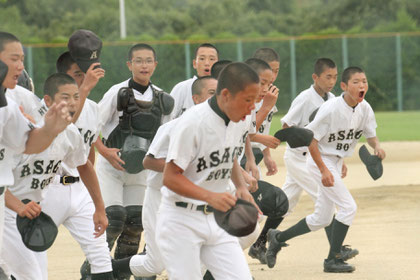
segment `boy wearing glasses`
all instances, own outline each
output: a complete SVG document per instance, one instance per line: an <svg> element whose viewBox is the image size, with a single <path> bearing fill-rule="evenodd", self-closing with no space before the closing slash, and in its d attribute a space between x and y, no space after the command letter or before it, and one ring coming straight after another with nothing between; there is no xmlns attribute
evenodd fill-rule
<svg viewBox="0 0 420 280"><path fill-rule="evenodd" d="M147 171L142 168L136 168L142 165L137 163L137 155L125 160L121 158L125 152L124 142L129 139L133 140L146 150L161 123L162 116L170 113L173 105L172 98L150 82L157 65L156 52L152 47L146 44L136 44L129 49L127 65L132 74L131 78L113 86L106 92L99 104L99 115L101 120L103 141L97 141L95 144L100 154L97 163L97 173L102 192L109 224L107 231L107 241L111 251L115 241L117 241L114 258L118 259L128 257L137 253L143 227L141 218L144 195L146 187ZM134 171L129 166L136 167Z"/></svg>

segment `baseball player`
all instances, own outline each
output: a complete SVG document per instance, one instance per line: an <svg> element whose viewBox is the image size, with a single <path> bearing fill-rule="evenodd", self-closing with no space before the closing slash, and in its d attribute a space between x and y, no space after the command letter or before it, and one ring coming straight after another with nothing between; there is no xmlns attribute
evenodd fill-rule
<svg viewBox="0 0 420 280"><path fill-rule="evenodd" d="M319 190L313 213L300 221L295 225L282 232L272 229L268 232L269 245L266 256L269 268L275 265L277 252L284 246L284 242L292 238L327 226L332 223L331 237L329 254L324 262L324 272L351 272L355 270L355 266L345 263L340 252L344 239L356 213L357 206L351 194L342 181L343 158L351 156L358 141L363 134L366 138L368 143L375 150L375 154L381 159L385 158L385 152L380 146L376 133L376 122L372 108L364 99L368 89L368 84L366 76L362 69L355 67L349 67L343 71L341 82L342 95L331 99L321 105L313 121L305 127L314 132L314 138L309 148L311 155L308 159L307 164L310 174L314 177L319 186ZM334 218L336 206L338 210Z"/></svg>
<svg viewBox="0 0 420 280"><path fill-rule="evenodd" d="M17 81L24 68L23 62L24 58L24 54L22 46L17 37L12 34L5 32L0 32L0 70L6 74L0 80L0 177L3 179L0 187L0 245L2 242L4 209L4 195L7 186L12 185L14 182L12 171L12 159L14 154L19 154L24 152L28 154L41 152L47 148L53 140L70 122L71 118L64 103L54 106L51 110L45 117L45 125L40 128L35 128L21 113L17 104L5 95L4 89L12 89L17 86ZM0 246L0 253L4 247Z"/></svg>
<svg viewBox="0 0 420 280"><path fill-rule="evenodd" d="M145 155L149 144L161 123L162 116L170 113L173 105L171 97L152 84L150 80L157 65L156 53L152 47L146 44L136 44L129 49L127 66L132 73L132 78L112 86L105 94L99 104L99 114L102 125L102 133L106 146L98 139L95 145L100 153L96 168L109 222L107 230L107 241L110 249L112 249L114 242L118 239L115 251L115 259L123 258L137 254L143 226L141 221L142 213L142 208L146 186L147 170L142 170L136 173L129 173L124 167L134 162L125 162L120 158L119 153L126 136L123 132L124 127L128 127L136 135L143 135L140 137L136 137L136 141L141 143ZM126 113L129 106L134 109L135 116ZM141 162L142 158L136 157L135 159ZM123 88L119 95L120 88ZM133 97L129 97L132 92ZM138 165L135 161L133 165ZM121 111L117 110L117 106Z"/></svg>
<svg viewBox="0 0 420 280"><path fill-rule="evenodd" d="M177 124L177 129L172 132L163 177L164 189L158 217L156 238L160 240L158 244L164 264L170 279L201 279L201 262L208 268L216 279L252 279L249 269L237 238L230 235L218 226L212 213L213 209L227 212L236 202L236 198L228 192L230 178L236 184L236 196L253 202L244 181L236 157L242 145L241 140L244 136L245 122L241 122L254 108L254 102L259 89L259 77L250 67L243 63L232 63L222 70L219 77L216 95L207 102L198 105L183 114Z"/></svg>
<svg viewBox="0 0 420 280"><path fill-rule="evenodd" d="M335 85L337 78L337 68L335 63L329 58L319 58L314 65L314 71L312 78L314 82L311 87L303 91L294 99L288 112L281 120L284 129L291 126L304 127L310 122L310 118L314 111L318 109L325 101L335 97L331 92ZM298 201L303 190L305 190L315 202L317 197L318 189L318 185L312 175L308 171L306 163L308 155L308 148L304 147L300 148L291 148L288 144L284 155L284 160L287 170L286 179L282 189L286 194L289 200L289 213L293 211ZM347 260L357 255L359 251L347 245L342 247L341 252L343 259ZM332 224L324 228L330 243L331 235ZM342 174L344 179L346 173L346 167L343 162L343 167Z"/></svg>
<svg viewBox="0 0 420 280"><path fill-rule="evenodd" d="M45 197L41 203L44 212L52 217L57 226L64 225L80 245L85 254L90 265L92 279L110 279L112 275L112 267L109 252L104 233L108 223L105 213L105 209L95 171L93 167L94 157L94 150L91 146L98 138L100 127L99 121L98 104L86 98L79 117L75 123L82 137L89 160L83 165L74 168L70 168L62 164L56 179L50 184ZM82 72L83 79L75 80L79 89L84 86L88 85L88 93L104 75L104 70L100 68L92 69L100 63L94 63L89 68L86 74ZM71 57L69 52L65 52L58 59L56 64L58 72L64 71L71 76L75 74L70 70L76 68L81 71L77 64ZM55 95L55 100L63 97ZM51 103L50 98L46 96L48 103Z"/></svg>
<svg viewBox="0 0 420 280"><path fill-rule="evenodd" d="M145 233L146 249L146 254L135 255L127 259L113 261L114 272L116 273L147 277L161 273L165 269L155 236L158 210L161 200L161 195L160 191L163 183L163 171L168 150L170 137L180 118L177 118L160 126L150 146L144 161L145 168L150 169L147 180L147 185L143 208L143 215L142 219ZM195 105L202 103L215 94L217 86L217 80L209 76L196 78L192 85L192 97Z"/></svg>
<svg viewBox="0 0 420 280"><path fill-rule="evenodd" d="M277 111L275 104L278 94L278 88L272 85L274 76L270 66L266 61L256 58L252 58L245 61L259 74L261 90L256 100L257 117L263 120L256 134L250 134L250 138L254 141L259 141L262 143L252 142L252 149L258 164L263 158L268 171L267 175L272 175L277 172L277 168L276 164L271 157L269 147L276 148L280 141L272 136L268 135L273 115ZM265 255L266 251L266 234L270 228L277 228L280 218L284 215L288 208L288 202L286 197L281 189L265 181L259 180L257 190L251 193L255 201L267 219L263 228L257 239L247 253L253 258L257 259L265 265L266 259ZM267 102L265 98L270 93L269 97L274 103Z"/></svg>
<svg viewBox="0 0 420 280"><path fill-rule="evenodd" d="M230 60L219 60L212 65L211 70L211 76L217 80L220 73L224 67L233 62Z"/></svg>
<svg viewBox="0 0 420 280"><path fill-rule="evenodd" d="M213 64L218 61L219 53L217 49L214 45L208 43L204 43L199 46L196 50L195 55L193 62L193 68L197 70L197 75L191 78L181 82L174 86L170 94L175 100L174 108L172 112L169 117L165 117L165 122L171 119L174 119L178 117L187 109L193 106L194 104L192 97L191 88L192 84L198 77L207 76L211 76L211 69Z"/></svg>
<svg viewBox="0 0 420 280"><path fill-rule="evenodd" d="M42 208L37 204L43 200L45 193L44 189L55 179L55 175L58 171L61 163L66 164L70 169L85 164L87 157L87 153L81 136L78 130L74 125L70 125L65 131L59 134L48 149L41 153L32 155L18 155L14 157L14 167L13 174L15 183L9 188L10 193L6 195L5 229L4 234L4 249L2 256L10 270L12 275L17 279L47 279L47 275L46 252L36 253L25 247L18 232L16 225L16 212L20 216L25 216L31 219L39 215ZM77 86L72 78L65 74L54 74L46 80L44 88L46 105L51 106L55 103L65 99L67 102L69 111L71 114L75 113L77 106L78 91ZM20 200L29 199L31 203L23 204ZM53 210L60 211L60 208Z"/></svg>

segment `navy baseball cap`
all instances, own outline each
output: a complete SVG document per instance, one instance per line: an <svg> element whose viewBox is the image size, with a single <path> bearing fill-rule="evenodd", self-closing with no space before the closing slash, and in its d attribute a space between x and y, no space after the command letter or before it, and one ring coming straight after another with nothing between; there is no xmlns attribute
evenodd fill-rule
<svg viewBox="0 0 420 280"><path fill-rule="evenodd" d="M222 212L215 209L214 212L214 216L217 224L227 232L231 235L239 237L246 236L250 234L255 230L258 219L258 211L256 207L251 203L242 199L237 199L236 204L230 209L226 212Z"/></svg>
<svg viewBox="0 0 420 280"><path fill-rule="evenodd" d="M371 155L366 146L362 145L359 150L359 156L362 161L365 165L370 176L375 180L379 179L382 176L383 172L383 168L382 161L379 157L375 155Z"/></svg>
<svg viewBox="0 0 420 280"><path fill-rule="evenodd" d="M100 55L102 46L102 42L98 36L93 32L89 30L80 29L74 32L71 36L68 42L68 48L71 56L76 62L82 71L86 73L91 64L98 62Z"/></svg>

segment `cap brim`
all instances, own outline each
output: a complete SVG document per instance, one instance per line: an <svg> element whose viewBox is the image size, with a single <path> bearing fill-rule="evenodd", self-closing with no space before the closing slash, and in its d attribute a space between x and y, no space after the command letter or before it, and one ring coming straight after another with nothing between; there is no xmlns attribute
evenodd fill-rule
<svg viewBox="0 0 420 280"><path fill-rule="evenodd" d="M313 133L311 130L292 126L288 128L282 129L276 132L274 136L278 139L283 142L286 141L289 145L290 147L295 148L307 146L309 146L313 138Z"/></svg>

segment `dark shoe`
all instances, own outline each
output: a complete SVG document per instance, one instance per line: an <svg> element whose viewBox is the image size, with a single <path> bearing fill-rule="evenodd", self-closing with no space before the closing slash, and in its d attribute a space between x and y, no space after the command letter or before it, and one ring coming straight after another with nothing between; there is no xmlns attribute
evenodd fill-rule
<svg viewBox="0 0 420 280"><path fill-rule="evenodd" d="M281 233L281 231L274 229L269 229L268 234L267 232L268 248L266 254L266 258L267 264L269 268L273 268L275 266L277 253L281 250L282 247L285 247L289 245L284 242L281 242L277 241L276 235Z"/></svg>
<svg viewBox="0 0 420 280"><path fill-rule="evenodd" d="M355 256L359 254L359 251L356 249L352 249L349 245L345 245L343 246L342 246L340 254L343 261L346 261L350 259L355 257Z"/></svg>
<svg viewBox="0 0 420 280"><path fill-rule="evenodd" d="M341 258L337 257L329 260L324 260L324 272L335 273L349 273L354 271L355 269L355 267L343 261Z"/></svg>
<svg viewBox="0 0 420 280"><path fill-rule="evenodd" d="M82 280L91 280L91 276L90 265L87 259L83 262L83 263L80 269L81 279Z"/></svg>
<svg viewBox="0 0 420 280"><path fill-rule="evenodd" d="M265 246L266 245L254 243L249 249L248 254L251 258L257 259L259 260L261 264L267 264L266 253L267 250Z"/></svg>

